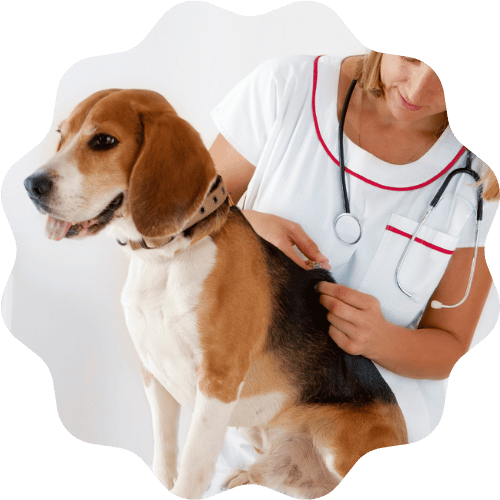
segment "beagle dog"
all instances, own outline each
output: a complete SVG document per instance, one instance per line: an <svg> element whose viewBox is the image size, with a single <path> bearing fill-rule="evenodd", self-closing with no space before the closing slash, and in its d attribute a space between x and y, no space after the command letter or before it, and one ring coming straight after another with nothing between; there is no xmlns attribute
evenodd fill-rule
<svg viewBox="0 0 500 500"><path fill-rule="evenodd" d="M130 267L122 298L127 325L143 367L143 381L151 409L154 437L154 473L169 490L183 498L201 498L211 480L228 426L237 426L258 452L258 460L246 470L236 470L225 482L227 488L250 483L263 485L297 497L316 498L329 493L364 454L373 449L407 443L406 423L394 395L370 359L344 353L328 335L328 322L314 286L321 281L334 281L325 269L303 270L273 246L258 236L237 207L233 207L223 182L197 132L179 116L162 96L152 91L113 89L97 92L82 102L60 126L61 139L56 154L24 182L29 195L39 211L47 215L46 235L54 240L83 238L108 228L130 257ZM195 408L177 473L177 429L180 404Z"/></svg>

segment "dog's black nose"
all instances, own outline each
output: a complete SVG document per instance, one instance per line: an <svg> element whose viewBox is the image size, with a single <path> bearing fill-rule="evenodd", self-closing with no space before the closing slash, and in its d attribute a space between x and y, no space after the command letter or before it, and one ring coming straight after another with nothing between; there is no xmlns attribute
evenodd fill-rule
<svg viewBox="0 0 500 500"><path fill-rule="evenodd" d="M45 174L34 174L24 180L24 185L30 196L35 199L40 199L48 195L53 186L52 180Z"/></svg>

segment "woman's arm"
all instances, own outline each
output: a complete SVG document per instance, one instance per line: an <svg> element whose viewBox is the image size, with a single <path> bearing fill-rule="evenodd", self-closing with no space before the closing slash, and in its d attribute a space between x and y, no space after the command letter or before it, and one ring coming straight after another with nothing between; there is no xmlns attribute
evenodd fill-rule
<svg viewBox="0 0 500 500"><path fill-rule="evenodd" d="M488 295L492 281L485 259L484 248L478 249L478 256L474 278L468 299L461 306L451 309L433 309L429 306L432 300L438 300L444 304L453 304L461 300L466 290L473 253L473 248L463 248L455 251L441 281L430 300L417 330L413 330L393 325L382 316L379 302L375 298L344 286L322 283L318 284L318 290L321 294L320 301L328 310L328 318L331 324L329 333L335 342L345 351L357 355L363 355L391 371L410 378L439 379L447 378L458 359L467 352Z"/></svg>
<svg viewBox="0 0 500 500"><path fill-rule="evenodd" d="M215 165L216 171L224 178L229 194L236 205L245 192L256 168L238 152L231 145L220 133L212 145L209 150Z"/></svg>
<svg viewBox="0 0 500 500"><path fill-rule="evenodd" d="M492 280L485 261L484 248L480 248L472 287L467 301L458 308L433 310L428 304L417 330L408 329L391 324L382 315L379 301L374 297L343 286L324 282L318 285L321 303L328 309L328 318L331 324L330 334L335 342L345 351L357 355L363 355L395 373L412 378L441 379L446 378L457 361L468 350L490 288ZM298 224L270 214L247 210L243 212L259 235L279 248L302 267L309 269L309 262L301 260L293 248L294 244L312 261L321 262L323 267L329 268L328 261ZM223 136L219 135L210 149L217 170L224 178L234 202L238 201L246 190L255 170L254 166L235 150ZM444 304L453 304L461 300L466 289L473 252L473 248L463 248L455 251L440 283L430 300L438 300Z"/></svg>
<svg viewBox="0 0 500 500"><path fill-rule="evenodd" d="M324 268L329 269L328 259L322 255L314 241L307 235L299 224L274 215L245 209L243 213L254 229L259 235L277 247L304 269L312 268L312 262L319 262ZM237 203L245 192L256 168L238 152L232 146L220 133L209 150L218 173L223 177L233 202ZM293 250L295 245L309 260L305 261Z"/></svg>

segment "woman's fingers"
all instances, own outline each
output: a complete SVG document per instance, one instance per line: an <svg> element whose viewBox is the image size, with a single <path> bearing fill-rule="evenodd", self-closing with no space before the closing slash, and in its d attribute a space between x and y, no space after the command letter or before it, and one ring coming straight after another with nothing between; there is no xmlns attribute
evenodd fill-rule
<svg viewBox="0 0 500 500"><path fill-rule="evenodd" d="M363 354L361 350L345 330L334 325L330 325L329 330L329 334L333 341L344 351L350 354L354 355L358 355Z"/></svg>
<svg viewBox="0 0 500 500"><path fill-rule="evenodd" d="M299 224L282 218L278 216L251 210L245 210L243 213L254 229L260 236L278 248L296 263L303 268L308 270L312 268L314 263L319 263L323 268L330 269L327 258L321 254L316 244L305 232ZM304 260L296 251L294 247L295 246L308 260Z"/></svg>
<svg viewBox="0 0 500 500"><path fill-rule="evenodd" d="M356 320L356 315L358 310L352 306L341 301L333 297L322 294L319 298L320 303L326 308L328 312L327 317L331 324L334 318L340 318L344 321L348 322L351 324L355 324Z"/></svg>
<svg viewBox="0 0 500 500"><path fill-rule="evenodd" d="M304 269L309 270L312 268L312 264L311 264L307 261L303 260L297 253L294 248L293 245L289 244L287 245L282 245L278 248L284 252L289 258Z"/></svg>
<svg viewBox="0 0 500 500"><path fill-rule="evenodd" d="M329 333L331 337L342 350L354 355L363 355L371 359L385 345L386 339L385 335L387 323L381 312L380 302L375 297L341 285L324 282L319 282L316 288L320 294L319 301L328 310L327 317L330 324Z"/></svg>
<svg viewBox="0 0 500 500"><path fill-rule="evenodd" d="M364 310L376 307L378 302L376 298L372 296L338 284L326 282L320 282L315 289L320 293L328 297L334 298L357 309Z"/></svg>
<svg viewBox="0 0 500 500"><path fill-rule="evenodd" d="M315 263L319 263L324 269L331 269L328 259L321 253L317 245L307 234L299 224L291 222L289 229L289 236L291 241L298 249L301 253L309 259L306 263L309 269Z"/></svg>

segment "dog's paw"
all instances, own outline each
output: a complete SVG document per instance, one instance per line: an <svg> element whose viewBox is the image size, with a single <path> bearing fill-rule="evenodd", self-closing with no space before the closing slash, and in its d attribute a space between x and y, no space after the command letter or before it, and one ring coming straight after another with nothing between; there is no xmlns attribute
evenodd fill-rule
<svg viewBox="0 0 500 500"><path fill-rule="evenodd" d="M174 486L175 482L177 478L177 469L172 470L171 468L165 467L154 467L153 472L159 481L170 491Z"/></svg>
<svg viewBox="0 0 500 500"><path fill-rule="evenodd" d="M237 486L248 484L252 482L249 475L248 471L240 469L236 469L229 475L221 486L221 490L231 489Z"/></svg>

